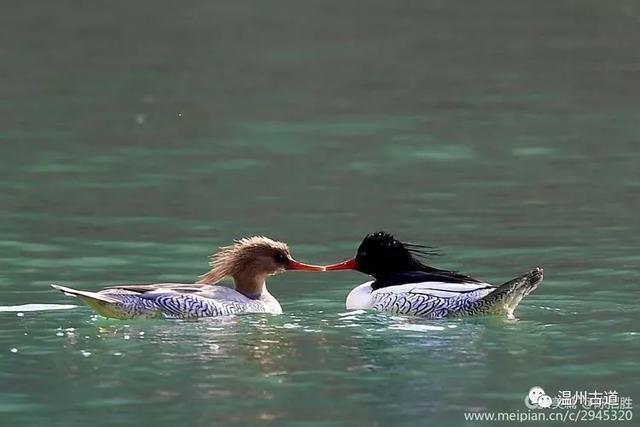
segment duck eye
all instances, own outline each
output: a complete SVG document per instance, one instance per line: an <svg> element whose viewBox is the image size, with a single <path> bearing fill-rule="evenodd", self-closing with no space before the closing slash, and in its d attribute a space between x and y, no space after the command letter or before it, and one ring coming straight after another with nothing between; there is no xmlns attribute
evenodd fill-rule
<svg viewBox="0 0 640 427"><path fill-rule="evenodd" d="M284 263L287 259L286 255L284 253L280 252L279 252L275 254L275 260L279 263Z"/></svg>

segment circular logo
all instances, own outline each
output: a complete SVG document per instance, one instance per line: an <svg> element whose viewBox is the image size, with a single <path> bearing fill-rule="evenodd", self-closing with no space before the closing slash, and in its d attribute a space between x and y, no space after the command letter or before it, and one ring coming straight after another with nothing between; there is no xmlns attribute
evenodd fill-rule
<svg viewBox="0 0 640 427"><path fill-rule="evenodd" d="M552 398L546 394L542 388L538 386L533 386L529 391L527 395L524 400L526 407L530 409L549 408L552 403Z"/></svg>
<svg viewBox="0 0 640 427"><path fill-rule="evenodd" d="M539 397L538 402L538 406L541 408L547 408L551 407L553 401L551 397L547 395L543 395Z"/></svg>

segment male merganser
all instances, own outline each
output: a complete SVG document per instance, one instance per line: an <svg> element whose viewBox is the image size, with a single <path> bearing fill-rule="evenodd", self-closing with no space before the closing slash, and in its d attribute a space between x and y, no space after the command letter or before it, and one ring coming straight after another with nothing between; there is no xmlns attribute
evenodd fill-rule
<svg viewBox="0 0 640 427"><path fill-rule="evenodd" d="M324 267L300 263L291 257L288 246L284 243L260 236L240 239L231 246L224 247L212 257L210 271L200 277L199 282L192 284L167 283L143 285L118 285L96 292L82 291L56 285L50 285L68 295L80 298L97 312L106 317L121 319L152 317L185 319L247 313L267 313L282 314L281 304L267 291L265 280L269 276L289 270L314 271L324 271ZM235 285L235 289L216 284L226 276L232 277Z"/></svg>
<svg viewBox="0 0 640 427"><path fill-rule="evenodd" d="M426 246L402 243L386 232L377 232L366 236L358 248L356 256L340 263L325 266L325 270L356 270L372 276L375 280L359 285L348 294L346 302L346 309L371 309L400 314L414 315L431 319L460 316L505 314L510 319L514 318L513 312L523 297L535 290L543 278L543 269L538 267L498 287L456 272L439 269L423 264L415 255L435 255Z"/></svg>

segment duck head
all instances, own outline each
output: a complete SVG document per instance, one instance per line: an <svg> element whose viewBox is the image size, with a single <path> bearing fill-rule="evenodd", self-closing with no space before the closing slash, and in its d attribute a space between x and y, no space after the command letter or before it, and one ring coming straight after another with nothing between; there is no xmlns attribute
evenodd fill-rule
<svg viewBox="0 0 640 427"><path fill-rule="evenodd" d="M227 276L233 277L237 290L247 295L259 295L263 289L266 277L289 270L308 271L324 271L324 267L298 262L291 255L287 244L261 236L255 236L238 240L231 246L221 247L219 251L211 257L211 270L202 276L197 283L204 284L214 284Z"/></svg>
<svg viewBox="0 0 640 427"><path fill-rule="evenodd" d="M435 253L429 247L400 242L392 235L383 231L367 235L357 249L356 256L339 263L325 266L326 271L345 270L355 270L378 278L394 273L419 270L423 270L426 266L416 258L416 255L434 255Z"/></svg>

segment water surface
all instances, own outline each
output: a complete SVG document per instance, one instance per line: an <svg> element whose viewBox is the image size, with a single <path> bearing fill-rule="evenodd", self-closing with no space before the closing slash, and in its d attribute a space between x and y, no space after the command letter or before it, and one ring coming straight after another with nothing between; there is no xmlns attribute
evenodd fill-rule
<svg viewBox="0 0 640 427"><path fill-rule="evenodd" d="M59 426L141 424L346 426L363 425L463 425L463 411L524 411L523 396L535 384L549 390L617 390L621 395L638 398L640 179L639 127L640 9L634 2L559 1L548 4L491 0L487 2L309 2L112 2L102 5L67 2L13 3L0 17L0 207L0 383L0 411L4 425ZM289 242L297 259L317 263L335 262L350 256L365 233L380 229L391 231L404 239L440 247L447 254L432 263L499 283L539 264L545 268L546 280L517 310L518 320L485 319L433 322L368 313L344 313L344 297L366 277L355 273L287 274L273 278L269 285L287 313L190 322L114 321L95 317L87 307L48 288L51 282L93 290L109 284L193 280L205 271L208 254L236 238L260 233Z"/></svg>

